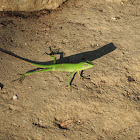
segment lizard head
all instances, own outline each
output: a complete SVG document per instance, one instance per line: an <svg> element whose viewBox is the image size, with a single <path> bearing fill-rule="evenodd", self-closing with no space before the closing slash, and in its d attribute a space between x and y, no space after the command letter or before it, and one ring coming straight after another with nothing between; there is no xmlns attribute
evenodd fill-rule
<svg viewBox="0 0 140 140"><path fill-rule="evenodd" d="M81 62L81 65L80 70L83 70L88 69L93 67L94 65L91 61L87 60L85 61L87 62Z"/></svg>

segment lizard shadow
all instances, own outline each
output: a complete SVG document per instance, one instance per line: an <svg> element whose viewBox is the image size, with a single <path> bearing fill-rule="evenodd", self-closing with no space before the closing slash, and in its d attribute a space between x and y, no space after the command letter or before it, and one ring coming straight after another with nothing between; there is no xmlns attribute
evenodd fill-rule
<svg viewBox="0 0 140 140"><path fill-rule="evenodd" d="M66 57L61 56L62 54L62 52L60 53L60 59L57 60L57 63L78 63L88 60L92 61L101 57L115 50L116 48L113 43L110 43L106 45L100 48L99 48L96 50L84 52L77 54L76 54ZM64 59L61 59L62 58Z"/></svg>
<svg viewBox="0 0 140 140"><path fill-rule="evenodd" d="M113 43L110 43L96 50L84 52L77 54L72 55L67 57L63 57L64 52L63 54L63 52L52 53L55 54L60 54L60 59L58 59L56 60L57 64L62 63L78 63L88 60L92 61L101 57L115 50L116 48ZM53 64L53 61L41 62L39 62L27 59L28 58L24 58L13 53L9 51L5 50L1 48L0 47L0 51L12 56L19 59L29 62L43 65L48 65Z"/></svg>

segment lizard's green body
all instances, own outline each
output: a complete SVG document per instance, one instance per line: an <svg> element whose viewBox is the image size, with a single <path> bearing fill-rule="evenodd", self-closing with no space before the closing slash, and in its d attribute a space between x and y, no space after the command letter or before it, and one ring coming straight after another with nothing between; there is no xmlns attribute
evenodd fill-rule
<svg viewBox="0 0 140 140"><path fill-rule="evenodd" d="M56 64L56 57L55 57L51 55L48 55L54 58L54 64L50 65L43 65L30 62L23 60L23 61L27 62L32 65L36 66L40 68L44 68L43 69L35 71L24 73L20 78L21 81L26 75L30 75L30 74L42 72L49 71L61 71L72 72L68 77L68 85L71 86L70 83L69 78L70 80L71 75L72 77L76 72L80 73L78 72L92 67L95 65L92 63L93 62L87 60L86 62L74 63L68 63L60 64ZM5 52L0 50L2 52L6 54L8 53ZM21 60L20 58L19 60Z"/></svg>

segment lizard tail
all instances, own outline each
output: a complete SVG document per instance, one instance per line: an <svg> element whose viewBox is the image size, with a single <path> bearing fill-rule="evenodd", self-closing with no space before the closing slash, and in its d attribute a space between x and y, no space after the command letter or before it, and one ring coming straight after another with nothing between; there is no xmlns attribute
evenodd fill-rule
<svg viewBox="0 0 140 140"><path fill-rule="evenodd" d="M38 64L34 61L32 61L28 59L21 57L9 51L5 50L1 48L0 47L0 52L1 52L13 58L15 58L26 63L36 66L42 68L47 68L47 65L44 65ZM49 65L48 66L49 68Z"/></svg>

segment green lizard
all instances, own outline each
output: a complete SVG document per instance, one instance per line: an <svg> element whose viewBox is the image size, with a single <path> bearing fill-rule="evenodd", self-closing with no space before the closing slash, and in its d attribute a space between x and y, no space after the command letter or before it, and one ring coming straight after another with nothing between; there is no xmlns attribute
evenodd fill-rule
<svg viewBox="0 0 140 140"><path fill-rule="evenodd" d="M30 72L27 72L23 74L21 74L23 75L19 78L21 82L23 80L25 76L36 73L48 71L61 71L72 72L68 77L68 85L71 86L70 81L70 77L74 75L77 71L80 77L82 77L79 72L80 71L90 68L92 68L94 65L91 61L87 60L85 62L75 63L68 63L60 64L56 64L56 57L52 56L53 55L47 54L54 59L54 64L48 65L37 64L35 63L29 62L25 60L24 59L23 61L28 63L34 66L36 66L40 68L44 68L43 69ZM1 52L7 54L11 56L10 54L6 53L6 51L2 50L1 48L0 50ZM23 59L17 58L20 60L21 60Z"/></svg>

